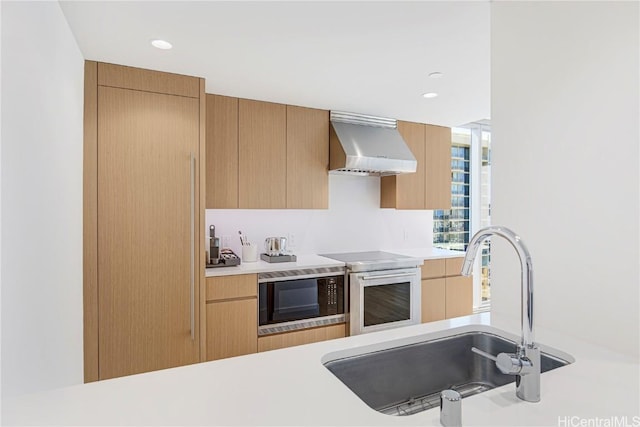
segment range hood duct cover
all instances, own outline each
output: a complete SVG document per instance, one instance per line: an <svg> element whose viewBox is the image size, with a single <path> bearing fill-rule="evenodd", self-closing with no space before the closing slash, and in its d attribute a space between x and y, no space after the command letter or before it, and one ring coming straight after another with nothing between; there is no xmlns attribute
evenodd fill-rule
<svg viewBox="0 0 640 427"><path fill-rule="evenodd" d="M392 119L349 113L332 111L330 115L331 124L330 147L330 173L337 174L385 176L416 172L417 163L415 158L397 129L397 121Z"/></svg>

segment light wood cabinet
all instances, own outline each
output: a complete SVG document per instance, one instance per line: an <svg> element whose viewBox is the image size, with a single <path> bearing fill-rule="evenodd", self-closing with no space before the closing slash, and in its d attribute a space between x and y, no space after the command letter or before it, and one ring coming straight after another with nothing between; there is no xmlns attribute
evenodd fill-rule
<svg viewBox="0 0 640 427"><path fill-rule="evenodd" d="M201 129L201 100L204 96L204 85L201 79L107 64L88 62L85 91L93 93L94 108L85 108L92 116L85 118L85 134L97 135L85 139L85 162L85 191L96 193L85 200L85 221L96 226L91 230L85 230L85 292L95 297L85 302L85 348L90 350L90 357L85 356L86 381L111 378L198 362L200 358L199 313L199 273L204 267L201 261L203 218L200 175Z"/></svg>
<svg viewBox="0 0 640 427"><path fill-rule="evenodd" d="M238 117L238 150L239 154L238 185L238 206L242 209L286 209L286 185L287 181L286 160L287 151L286 136L286 105L244 99L240 99Z"/></svg>
<svg viewBox="0 0 640 427"><path fill-rule="evenodd" d="M238 98L206 94L206 207L210 209L216 208L221 209L238 208Z"/></svg>
<svg viewBox="0 0 640 427"><path fill-rule="evenodd" d="M425 166L425 125L411 122L398 121L398 130L407 144L417 161L417 168L415 173L405 174L383 177L381 179L381 208L414 209L425 209L425 195L426 191Z"/></svg>
<svg viewBox="0 0 640 427"><path fill-rule="evenodd" d="M345 324L339 324L321 327L261 337L258 338L258 351L260 352L300 345L323 341L331 339L341 338L346 336L346 328Z"/></svg>
<svg viewBox="0 0 640 427"><path fill-rule="evenodd" d="M382 177L380 189L380 208L413 209L451 209L451 129L446 127L410 122L398 121L398 130L412 152L417 161L417 168L416 173Z"/></svg>
<svg viewBox="0 0 640 427"><path fill-rule="evenodd" d="M464 257L442 259L426 260L422 266L421 301L423 323L472 314L473 310L473 293L472 278L461 276L460 271Z"/></svg>
<svg viewBox="0 0 640 427"><path fill-rule="evenodd" d="M210 277L206 279L207 288L206 295L206 360L215 360L257 352L258 343L257 330L258 326L257 289L258 283L256 274L216 277Z"/></svg>
<svg viewBox="0 0 640 427"><path fill-rule="evenodd" d="M426 186L425 205L425 209L451 209L451 129L446 127L431 125L425 125L426 156L425 165Z"/></svg>
<svg viewBox="0 0 640 427"><path fill-rule="evenodd" d="M206 134L207 138L207 208L212 209L328 209L329 111L207 94Z"/></svg>
<svg viewBox="0 0 640 427"><path fill-rule="evenodd" d="M286 208L291 209L328 209L328 173L329 151L329 112L325 110L320 110L287 105L287 152L286 159L287 163Z"/></svg>

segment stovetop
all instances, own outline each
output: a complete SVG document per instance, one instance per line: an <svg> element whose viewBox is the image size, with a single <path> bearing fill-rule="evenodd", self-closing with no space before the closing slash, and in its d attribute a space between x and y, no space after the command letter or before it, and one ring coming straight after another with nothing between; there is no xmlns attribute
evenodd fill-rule
<svg viewBox="0 0 640 427"><path fill-rule="evenodd" d="M422 260L402 255L380 251L371 251L367 252L354 252L330 254L321 254L321 256L337 260L345 263L347 268L354 272L383 270L405 268L416 267L422 264Z"/></svg>

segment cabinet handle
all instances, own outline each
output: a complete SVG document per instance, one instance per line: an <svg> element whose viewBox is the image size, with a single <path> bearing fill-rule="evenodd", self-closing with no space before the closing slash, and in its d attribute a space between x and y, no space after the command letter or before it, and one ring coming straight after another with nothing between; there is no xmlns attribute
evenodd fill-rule
<svg viewBox="0 0 640 427"><path fill-rule="evenodd" d="M190 227L191 225L190 234L190 258L191 262L190 267L190 324L191 340L195 340L195 157L193 153L190 153Z"/></svg>

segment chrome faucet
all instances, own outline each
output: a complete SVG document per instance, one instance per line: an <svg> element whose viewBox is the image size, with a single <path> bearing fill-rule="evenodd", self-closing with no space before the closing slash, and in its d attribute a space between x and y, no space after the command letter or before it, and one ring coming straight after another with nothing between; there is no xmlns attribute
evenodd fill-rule
<svg viewBox="0 0 640 427"><path fill-rule="evenodd" d="M531 257L524 243L519 236L509 229L501 226L490 226L480 230L474 235L469 243L462 268L461 275L470 276L475 258L483 242L488 238L494 235L502 236L511 244L518 254L521 265L521 316L522 332L521 341L517 346L515 354L501 353L496 357L472 347L472 351L496 362L496 365L501 372L508 375L516 375L516 394L518 398L530 402L540 402L540 351L534 340L533 279L533 270Z"/></svg>

